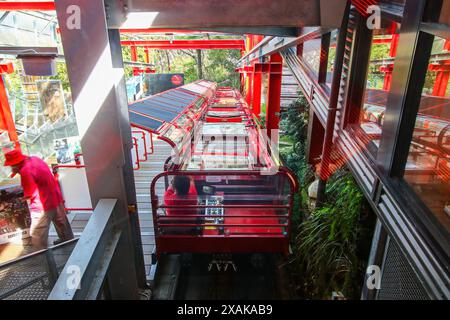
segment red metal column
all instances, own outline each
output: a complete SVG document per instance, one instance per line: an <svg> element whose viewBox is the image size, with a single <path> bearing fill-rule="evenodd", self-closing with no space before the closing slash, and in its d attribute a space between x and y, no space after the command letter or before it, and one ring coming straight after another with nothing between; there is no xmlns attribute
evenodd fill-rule
<svg viewBox="0 0 450 320"><path fill-rule="evenodd" d="M149 49L148 48L144 48L144 57L145 63L150 63ZM146 73L153 73L154 69L153 70L149 67L146 67L145 70Z"/></svg>
<svg viewBox="0 0 450 320"><path fill-rule="evenodd" d="M383 90L389 91L390 89L391 84L392 80L393 64L389 64L379 69L383 72L385 72L385 75L383 85ZM393 33L392 36L390 43L390 48L389 55L391 58L395 58L397 50L398 44L399 34L398 34Z"/></svg>
<svg viewBox="0 0 450 320"><path fill-rule="evenodd" d="M144 50L145 54L145 63L149 63L150 59L149 58L149 49L145 48Z"/></svg>
<svg viewBox="0 0 450 320"><path fill-rule="evenodd" d="M436 78L433 89L432 94L434 96L445 96L450 76L450 60L443 60L440 64L436 65L430 65L429 70L433 71L437 71ZM445 40L443 50L450 51L450 40Z"/></svg>
<svg viewBox="0 0 450 320"><path fill-rule="evenodd" d="M3 79L3 74L8 74L13 72L13 67L11 62L7 64L0 64L0 75L0 130L7 131L9 135L9 139L15 143L16 148L20 147L18 140L18 135L16 130L12 113L10 107L6 90Z"/></svg>
<svg viewBox="0 0 450 320"><path fill-rule="evenodd" d="M436 77L432 93L433 96L445 96L450 76L450 61L446 60L448 61L443 62L446 64L440 65L431 65L429 66L429 70L433 71L437 71Z"/></svg>
<svg viewBox="0 0 450 320"><path fill-rule="evenodd" d="M246 96L246 101L249 106L251 106L252 100L253 79L253 73L252 71L248 71L247 73Z"/></svg>
<svg viewBox="0 0 450 320"><path fill-rule="evenodd" d="M252 98L252 87L253 77L252 77L253 69L252 67L250 71L245 67L244 66L244 71L245 71L244 75L245 87L245 98L248 105L251 106ZM253 47L253 36L249 35L247 35L246 34L244 43L245 47L245 50L247 53L251 51Z"/></svg>
<svg viewBox="0 0 450 320"><path fill-rule="evenodd" d="M282 71L282 58L280 54L277 53L270 56L270 69L268 83L268 95L267 99L266 122L266 126L269 138L271 135L271 130L279 128L279 123L280 103L281 93Z"/></svg>
<svg viewBox="0 0 450 320"><path fill-rule="evenodd" d="M253 89L252 108L253 114L255 114L258 118L260 117L261 109L261 104L262 74L262 70L257 70L257 65L256 63L254 67L253 80Z"/></svg>
<svg viewBox="0 0 450 320"><path fill-rule="evenodd" d="M137 62L138 60L137 47L135 46L130 46L131 55L131 59L133 62ZM133 67L133 75L135 76L139 74L139 69L137 67Z"/></svg>

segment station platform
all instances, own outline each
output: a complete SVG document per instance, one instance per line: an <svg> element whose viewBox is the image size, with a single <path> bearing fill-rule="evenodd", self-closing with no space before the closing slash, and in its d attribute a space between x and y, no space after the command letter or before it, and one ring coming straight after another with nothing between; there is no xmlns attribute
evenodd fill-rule
<svg viewBox="0 0 450 320"><path fill-rule="evenodd" d="M134 171L137 200L144 256L146 271L147 276L152 262L151 255L155 246L153 220L151 211L150 192L150 182L156 175L162 171L164 163L171 153L171 147L165 142L154 138L154 153L148 157L148 161L141 161L139 170ZM31 238L24 238L24 239L0 245L0 265L7 262L32 253ZM92 213L85 211L72 211L68 213L68 218L76 238L80 237ZM50 229L48 243L51 247L53 242L58 239L56 231L52 225ZM156 190L162 196L165 190Z"/></svg>
<svg viewBox="0 0 450 320"><path fill-rule="evenodd" d="M153 142L154 148L154 153L149 156L147 161L140 161L140 169L134 171L138 211L140 224L141 236L143 247L144 259L147 278L149 278L150 267L152 263L151 255L155 248L155 237L152 212L151 213L150 183L156 175L163 171L163 167L166 160L171 154L171 147L165 142L158 139L154 138ZM164 189L160 188L156 190L159 197L162 197L164 193Z"/></svg>

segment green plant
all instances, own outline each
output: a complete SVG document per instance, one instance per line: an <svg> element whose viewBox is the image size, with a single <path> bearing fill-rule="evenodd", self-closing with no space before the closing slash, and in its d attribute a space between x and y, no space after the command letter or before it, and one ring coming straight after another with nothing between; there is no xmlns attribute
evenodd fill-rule
<svg viewBox="0 0 450 320"><path fill-rule="evenodd" d="M333 291L343 292L346 297L353 298L359 297L361 277L365 260L360 258L358 254L358 246L361 231L360 224L360 217L364 202L364 197L350 173L345 169L340 169L330 179L327 185L326 195L327 201L321 208L313 210L309 218L304 221L299 225L298 232L294 240L294 247L293 270L298 284L297 293L304 298L324 299L330 297Z"/></svg>
<svg viewBox="0 0 450 320"><path fill-rule="evenodd" d="M308 203L307 186L313 180L314 176L306 157L307 141L307 132L309 117L309 106L307 100L300 91L299 96L297 100L292 103L282 115L280 123L280 154L286 166L292 170L296 175L298 179L300 187L299 192L294 199L294 212L292 220L294 228L301 222L308 211Z"/></svg>
<svg viewBox="0 0 450 320"><path fill-rule="evenodd" d="M289 268L297 296L309 299L325 299L330 297L333 291L340 291L348 298L358 298L364 273L364 268L367 258L373 224L373 214L370 219L368 207L360 190L351 175L345 167L334 173L327 183L326 196L326 202L321 208L311 209L308 193L308 187L315 177L314 172L306 159L307 141L307 133L309 110L308 103L300 92L298 100L293 103L283 115L280 124L281 135L280 142L280 154L287 167L295 172L299 181L300 189L294 200L294 213L292 219L292 240L293 256L289 263Z"/></svg>

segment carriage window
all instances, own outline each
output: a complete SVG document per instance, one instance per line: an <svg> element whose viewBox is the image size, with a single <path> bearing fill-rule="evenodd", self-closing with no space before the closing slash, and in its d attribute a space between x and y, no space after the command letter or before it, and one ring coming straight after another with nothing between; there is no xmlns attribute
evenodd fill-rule
<svg viewBox="0 0 450 320"><path fill-rule="evenodd" d="M450 41L436 37L435 38L423 89L421 101L416 121L404 178L447 230L450 230L450 87L449 83L450 69L447 60L442 58L450 53Z"/></svg>
<svg viewBox="0 0 450 320"><path fill-rule="evenodd" d="M358 142L364 146L375 158L379 146L381 135L388 94L390 89L398 39L399 24L388 21L382 21L382 28L373 30L366 84L362 106L357 115L356 113L353 120L357 123L353 126Z"/></svg>

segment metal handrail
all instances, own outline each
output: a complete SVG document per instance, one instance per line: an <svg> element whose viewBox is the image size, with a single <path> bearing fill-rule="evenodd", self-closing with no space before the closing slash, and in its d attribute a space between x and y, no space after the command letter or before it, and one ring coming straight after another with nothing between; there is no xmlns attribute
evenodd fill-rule
<svg viewBox="0 0 450 320"><path fill-rule="evenodd" d="M78 241L78 237L73 239L69 240L59 244L49 247L45 249L39 250L12 260L10 260L6 262L0 264L0 268L4 268L19 262L29 259L46 252L49 250L55 249L72 243Z"/></svg>
<svg viewBox="0 0 450 320"><path fill-rule="evenodd" d="M137 139L134 137L132 137L134 147L136 155L136 163L135 161L136 167L133 166L133 170L139 170L140 168L140 161L139 157L138 146Z"/></svg>
<svg viewBox="0 0 450 320"><path fill-rule="evenodd" d="M137 130L133 130L132 133L136 133L141 134L142 138L141 138L143 142L144 146L144 159L140 159L140 161L147 161L148 159L148 155L146 139L145 133L141 131Z"/></svg>

